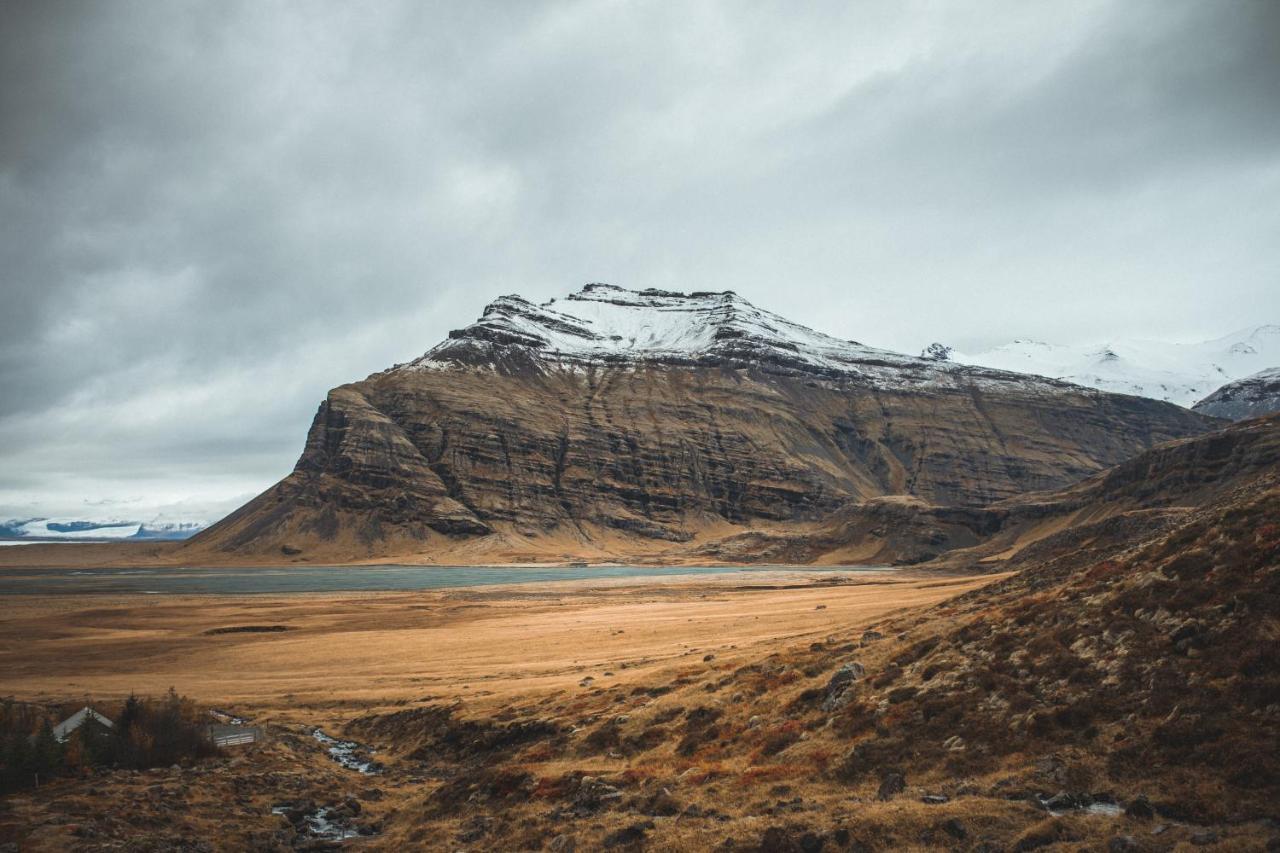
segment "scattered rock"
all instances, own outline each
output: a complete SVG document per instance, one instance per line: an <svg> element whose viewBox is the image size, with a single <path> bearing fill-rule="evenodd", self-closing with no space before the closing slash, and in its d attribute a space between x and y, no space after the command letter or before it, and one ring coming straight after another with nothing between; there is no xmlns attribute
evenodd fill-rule
<svg viewBox="0 0 1280 853"><path fill-rule="evenodd" d="M888 771L882 777L877 796L882 801L887 801L892 799L896 795L905 790L905 778L904 774L898 771Z"/></svg>
<svg viewBox="0 0 1280 853"><path fill-rule="evenodd" d="M651 820L635 823L611 833L604 838L602 843L604 848L609 848L636 844L644 839L647 832L655 826Z"/></svg>
<svg viewBox="0 0 1280 853"><path fill-rule="evenodd" d="M822 710L828 712L837 710L847 704L852 698L852 684L865 676L865 669L860 662L851 662L843 665L834 673L827 684L825 696L820 706Z"/></svg>
<svg viewBox="0 0 1280 853"><path fill-rule="evenodd" d="M1126 817L1142 820L1149 820L1153 818L1155 813L1148 799L1144 796L1140 796L1129 803L1124 813Z"/></svg>

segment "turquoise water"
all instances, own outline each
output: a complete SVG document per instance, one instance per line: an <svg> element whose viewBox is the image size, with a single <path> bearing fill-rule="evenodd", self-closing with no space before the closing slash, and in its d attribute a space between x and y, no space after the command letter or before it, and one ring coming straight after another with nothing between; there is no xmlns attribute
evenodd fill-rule
<svg viewBox="0 0 1280 853"><path fill-rule="evenodd" d="M0 595L119 594L219 594L223 595L418 590L590 579L646 578L788 571L830 575L886 570L875 566L839 567L778 566L758 567L695 566L668 567L627 566L569 567L428 566L381 565L377 566L320 566L225 568L198 567L142 569L119 568L0 570Z"/></svg>

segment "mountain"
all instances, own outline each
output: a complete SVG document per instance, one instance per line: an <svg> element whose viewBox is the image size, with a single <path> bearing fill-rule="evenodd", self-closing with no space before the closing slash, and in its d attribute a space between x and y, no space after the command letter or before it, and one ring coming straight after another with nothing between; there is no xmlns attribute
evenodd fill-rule
<svg viewBox="0 0 1280 853"><path fill-rule="evenodd" d="M0 538L40 541L73 541L180 540L188 538L206 527L208 522L201 521L155 518L148 521L126 520L89 520L73 518L27 518L0 522Z"/></svg>
<svg viewBox="0 0 1280 853"><path fill-rule="evenodd" d="M963 353L939 343L931 344L922 355L933 359L1048 376L1110 392L1144 396L1188 407L1222 385L1280 363L1280 325L1262 325L1209 341L1191 344L1136 340L1077 346L1067 346L1022 339L983 352Z"/></svg>
<svg viewBox="0 0 1280 853"><path fill-rule="evenodd" d="M1226 384L1193 406L1193 410L1207 415L1235 420L1241 420L1280 411L1280 368L1272 368Z"/></svg>
<svg viewBox="0 0 1280 853"><path fill-rule="evenodd" d="M731 292L686 294L597 284L539 306L515 295L494 300L479 318L416 360L331 391L313 421L302 455L291 475L191 541L190 547L232 553L326 559L404 556L452 560L618 558L776 525L812 524L849 503L904 494L938 505L981 505L1034 490L1063 487L1164 440L1201 433L1216 421L1162 402L1101 392L1052 379L903 355L829 337L757 308Z"/></svg>
<svg viewBox="0 0 1280 853"><path fill-rule="evenodd" d="M1224 429L1158 445L1102 472L1059 490L1028 493L981 506L936 506L915 498L885 497L847 505L809 530L741 533L703 544L699 553L706 559L735 562L828 563L860 562L914 564L943 559L949 568L1005 570L1022 565L1026 552L1035 558L1055 549L1071 552L1136 537L1176 522L1191 508L1205 505L1247 484L1258 482L1280 470L1280 415L1231 425Z"/></svg>

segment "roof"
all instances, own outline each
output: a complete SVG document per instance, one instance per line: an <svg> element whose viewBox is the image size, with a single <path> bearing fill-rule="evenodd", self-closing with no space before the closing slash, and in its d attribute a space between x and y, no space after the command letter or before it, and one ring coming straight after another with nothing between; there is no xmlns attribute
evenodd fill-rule
<svg viewBox="0 0 1280 853"><path fill-rule="evenodd" d="M111 720L87 706L86 706L53 728L54 736L60 741L64 741L90 717L109 728L113 728L114 724Z"/></svg>

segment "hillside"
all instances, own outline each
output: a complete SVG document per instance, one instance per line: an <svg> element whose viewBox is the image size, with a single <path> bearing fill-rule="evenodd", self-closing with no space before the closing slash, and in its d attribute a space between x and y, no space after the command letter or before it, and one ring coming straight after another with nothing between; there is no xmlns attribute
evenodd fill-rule
<svg viewBox="0 0 1280 853"><path fill-rule="evenodd" d="M1112 468L1060 490L1028 493L980 507L939 507L917 499L883 498L844 506L814 528L801 532L775 531L737 534L707 543L700 552L707 558L745 562L839 563L872 562L930 565L960 570L1020 568L1027 559L1057 548L1082 548L1104 542L1127 541L1178 522L1190 509L1208 504L1240 486L1280 470L1280 415L1234 424L1217 431L1156 446Z"/></svg>
<svg viewBox="0 0 1280 853"><path fill-rule="evenodd" d="M823 335L756 308L732 293L673 293L591 285L565 299L539 306L514 296L494 301L480 318L416 360L332 391L319 409L293 474L190 542L192 551L281 559L439 558L456 560L632 558L774 525L809 526L851 502L908 494L936 505L979 505L1072 483L1162 441L1203 432L1215 421L1157 401L1103 393L1044 378L904 356Z"/></svg>
<svg viewBox="0 0 1280 853"><path fill-rule="evenodd" d="M1159 529L1140 530L1085 549L1065 545L1024 559L1018 573L938 605L846 629L760 659L690 664L675 682L623 688L585 685L583 693L516 705L494 718L466 714L465 708L425 707L358 718L347 729L355 737L393 746L396 758L441 781L389 821L387 844L454 836L485 846L503 838L527 848L709 849L776 851L915 849L1173 849L1181 844L1227 850L1274 849L1274 801L1280 794L1280 763L1272 746L1280 739L1280 481L1273 466L1245 471L1200 493L1206 502ZM1212 441L1167 447L1163 469L1193 471ZM1081 490L1096 496L1129 477L1118 472L1110 485Z"/></svg>

